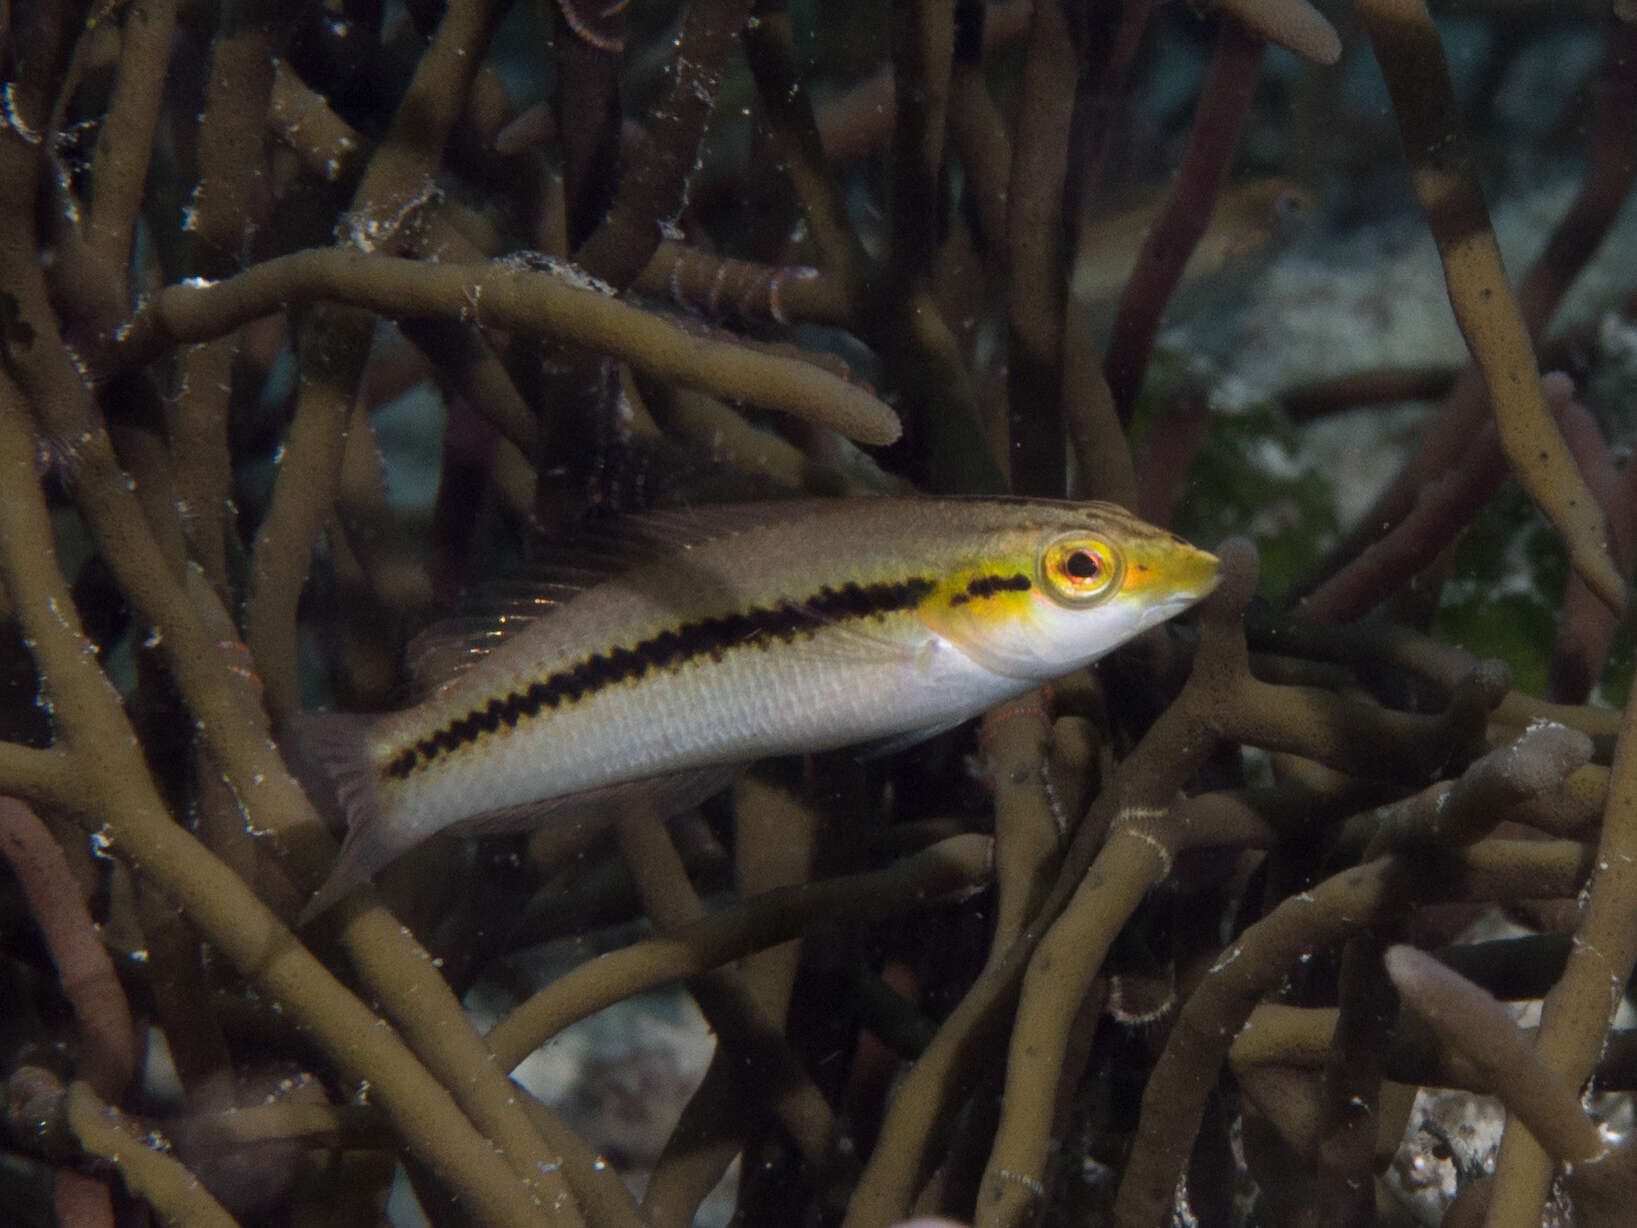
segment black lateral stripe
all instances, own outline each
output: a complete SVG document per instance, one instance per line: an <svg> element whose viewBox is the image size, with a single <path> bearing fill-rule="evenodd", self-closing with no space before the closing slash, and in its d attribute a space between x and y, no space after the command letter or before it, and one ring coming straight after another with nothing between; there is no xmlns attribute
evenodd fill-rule
<svg viewBox="0 0 1637 1228"><path fill-rule="evenodd" d="M1021 572L1007 576L991 574L976 577L971 580L964 591L953 594L950 598L950 606L959 606L973 600L988 598L1002 592L1027 592L1032 586L1030 578Z"/></svg>
<svg viewBox="0 0 1637 1228"><path fill-rule="evenodd" d="M402 780L443 754L476 741L481 735L578 701L617 683L639 679L651 669L674 668L701 657L719 658L729 648L752 646L765 648L774 641L787 642L827 625L912 609L937 587L933 579L913 576L902 581L825 586L806 599L696 620L657 634L630 647L614 647L606 653L594 653L578 663L473 710L399 751L382 769L387 776Z"/></svg>

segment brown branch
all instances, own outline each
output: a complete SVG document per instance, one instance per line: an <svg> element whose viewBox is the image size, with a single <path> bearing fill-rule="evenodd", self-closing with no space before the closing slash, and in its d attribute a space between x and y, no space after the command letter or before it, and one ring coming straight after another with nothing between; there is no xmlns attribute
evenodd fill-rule
<svg viewBox="0 0 1637 1228"><path fill-rule="evenodd" d="M1076 1014L1118 931L1152 885L1167 875L1187 836L1175 797L1222 740L1293 751L1354 773L1378 772L1354 753L1352 740L1366 724L1375 730L1358 744L1397 744L1397 767L1413 756L1427 770L1481 736L1486 714L1505 691L1504 679L1479 669L1456 689L1447 710L1418 736L1403 722L1424 719L1339 700L1327 692L1269 685L1250 678L1240 620L1256 578L1255 555L1244 542L1230 541L1219 548L1224 578L1216 594L1199 609L1200 647L1186 687L1124 762L1081 826L1053 899L1042 910L1042 919L1054 918L1030 959L1012 1035L1003 1110L979 1199L979 1227L1019 1225L1031 1215L1049 1150L1053 1098ZM1199 1118L1185 1118L1163 1166L1189 1145ZM1087 870L1075 853L1105 829L1109 835ZM1067 885L1075 892L1058 912L1052 904ZM1166 1188L1167 1198L1177 1183L1174 1172Z"/></svg>
<svg viewBox="0 0 1637 1228"><path fill-rule="evenodd" d="M950 135L961 161L977 211L979 227L985 246L996 254L1004 252L1008 210L1007 203L1010 178L1011 149L1005 123L989 91L981 63L966 63L957 56L951 72L949 106Z"/></svg>
<svg viewBox="0 0 1637 1228"><path fill-rule="evenodd" d="M219 766L244 810L246 824L273 837L303 885L317 885L334 857L334 842L286 769L268 734L266 716L234 685L239 664L233 643L206 636L194 604L216 598L184 590L149 529L49 306L31 232L23 224L0 233L0 267L16 301L16 315L5 339L7 366L18 382L0 385L0 418L17 430L31 408L39 418L42 435L70 442L70 487L102 554L127 597L154 629L159 650L196 722L201 744ZM574 1139L554 1140L550 1152L522 1111L444 982L396 920L364 893L353 908L343 938L371 991L391 1008L405 1034L491 1136L503 1141L510 1171L551 1199L562 1194L561 1177L547 1159L574 1157ZM28 143L9 128L0 132L0 201L32 201L37 162ZM194 918L208 934L218 925L243 924L246 932L218 945L247 968L259 968L266 951L256 945L269 931L213 911L208 887L191 901ZM408 1054L376 1055L399 1066L401 1123L415 1113L456 1111L434 1082L442 1107L418 1102L403 1064L426 1073ZM155 798L141 848L160 861L169 849L187 866L191 843L174 850L165 833L172 826ZM240 881L212 859L203 881L216 883L216 902L246 895ZM35 453L31 436L9 489L33 491ZM278 982L273 997L295 994L316 962L296 963L293 983ZM435 1157L437 1130L411 1123L405 1133ZM603 1184L616 1179L587 1161L571 1170ZM9 540L49 543L52 532L36 527ZM101 739L112 748L125 746L131 734L117 729ZM497 1209L516 1193L503 1180L493 1195ZM347 1054L354 1038L325 1032ZM372 1015L353 1023L360 1033L374 1030ZM477 1153L468 1151L462 1163L485 1164Z"/></svg>
<svg viewBox="0 0 1637 1228"><path fill-rule="evenodd" d="M73 603L57 568L45 505L34 476L35 443L9 377L0 382L0 567L0 573L50 686L56 720L75 759L75 771L57 802L122 857L131 858L188 912L214 947L302 1025L344 1069L370 1080L376 1096L415 1151L440 1168L498 1223L532 1224L534 1208L512 1171L473 1127L452 1099L388 1029L307 952L240 880L170 818L153 787L122 707L72 615Z"/></svg>
<svg viewBox="0 0 1637 1228"><path fill-rule="evenodd" d="M1547 373L1541 383L1576 462L1609 521L1612 553L1622 576L1630 577L1637 562L1637 526L1630 514L1632 489L1637 470L1623 478L1616 470L1597 420L1573 398L1573 389L1568 377L1560 373ZM1556 702L1583 703L1604 669L1618 621L1577 575L1570 573L1559 614L1557 637L1548 667L1546 697Z"/></svg>
<svg viewBox="0 0 1637 1228"><path fill-rule="evenodd" d="M295 81L292 71L278 59L279 7L270 0L232 0L221 9L221 24L212 43L204 109L199 126L199 179L192 194L185 229L190 237L192 272L208 277L226 276L241 268L253 230L266 216L264 138L277 77Z"/></svg>
<svg viewBox="0 0 1637 1228"><path fill-rule="evenodd" d="M575 249L595 231L617 189L622 121L618 76L628 35L629 15L625 5L608 5L600 21L586 22L578 16L581 0L559 0L553 7L553 25L557 47L557 87L555 103L563 161L563 174L568 246Z"/></svg>
<svg viewBox="0 0 1637 1228"><path fill-rule="evenodd" d="M137 1058L132 1016L112 963L101 943L80 889L56 841L28 806L14 798L0 796L0 852L10 865L57 970L63 992L74 1007L78 1034L76 1050L81 1075L105 1098L118 1099L134 1073Z"/></svg>
<svg viewBox="0 0 1637 1228"><path fill-rule="evenodd" d="M796 321L846 326L851 316L850 306L835 280L810 267L767 265L720 256L668 240L660 244L632 287L650 297L668 297L680 309L712 319L736 316L749 320L768 319L785 327Z"/></svg>
<svg viewBox="0 0 1637 1228"><path fill-rule="evenodd" d="M1187 488L1189 471L1195 458L1205 446L1210 426L1210 401L1204 389L1188 389L1159 408L1134 480L1138 514L1152 523L1163 525L1170 524L1176 508Z"/></svg>
<svg viewBox="0 0 1637 1228"><path fill-rule="evenodd" d="M1376 368L1292 385L1278 394L1279 405L1294 422L1303 423L1367 406L1391 404L1403 401L1428 401L1446 397L1457 379L1458 370L1446 366Z"/></svg>
<svg viewBox="0 0 1637 1228"><path fill-rule="evenodd" d="M1492 840L1475 845L1446 863L1411 865L1393 855L1345 870L1283 901L1224 952L1185 1004L1146 1086L1137 1136L1116 1201L1115 1222L1123 1228L1150 1228L1165 1222L1209 1092L1231 1043L1256 1004L1307 953L1326 949L1400 912L1406 889L1417 898L1492 900L1572 895L1589 865L1581 848Z"/></svg>
<svg viewBox="0 0 1637 1228"><path fill-rule="evenodd" d="M900 430L894 412L869 393L807 362L764 352L736 342L698 334L593 289L582 289L563 276L510 264L451 264L406 260L335 249L314 249L265 261L237 276L211 285L176 285L150 298L109 346L110 366L143 361L173 345L205 339L293 303L323 300L352 304L389 317L440 315L509 331L548 335L613 355L653 377L818 420L863 443L886 444L896 439Z"/></svg>
<svg viewBox="0 0 1637 1228"><path fill-rule="evenodd" d="M1334 1008L1303 1008L1265 1002L1255 1008L1230 1047L1229 1059L1237 1078L1250 1079L1258 1066L1309 1072L1323 1066L1329 1057L1339 1012ZM1394 1021L1384 1054L1384 1077L1411 1088L1422 1086L1468 1091L1478 1095L1492 1095L1495 1090L1458 1048L1441 1043L1432 1029L1411 1012L1401 1011ZM1631 1091L1637 1083L1637 1030L1612 1031L1595 1076L1600 1091ZM1537 1029L1519 1029L1531 1045ZM1443 953L1437 954L1440 963L1450 963Z"/></svg>
<svg viewBox="0 0 1637 1228"><path fill-rule="evenodd" d="M736 1055L723 1045L714 1054L700 1086L687 1104L650 1177L643 1201L657 1228L689 1228L703 1202L737 1156L778 1126L765 1112L748 1119L731 1113L737 1098ZM800 800L752 775L741 780L734 789L735 840L734 851L738 895L749 902L779 889L797 888L811 879L819 816ZM800 959L801 941L794 940L754 953L741 963L741 974L752 997L769 1018L786 1024ZM741 1206L745 1203L746 1185L741 1185Z"/></svg>
<svg viewBox="0 0 1637 1228"><path fill-rule="evenodd" d="M1240 129L1249 108L1260 67L1263 44L1229 20L1220 24L1213 61L1198 100L1186 150L1169 194L1146 237L1137 265L1120 296L1114 332L1105 361L1105 371L1123 422L1128 423L1140 390L1163 310L1180 280L1189 256L1208 226L1213 204L1226 182Z"/></svg>
<svg viewBox="0 0 1637 1228"><path fill-rule="evenodd" d="M1320 65L1335 65L1341 56L1341 40L1333 26L1318 10L1304 0L1216 0L1213 6L1232 14L1252 33Z"/></svg>
<svg viewBox="0 0 1637 1228"><path fill-rule="evenodd" d="M459 393L526 457L535 456L541 430L534 410L526 403L486 337L454 320L402 319L399 330L439 369L448 388ZM334 112L282 63L277 68L267 119L269 126L297 152L308 172L327 182L352 176L361 160L374 151L367 140ZM499 249L494 243L484 244L481 220L454 201L442 199L429 206L425 219L424 251L442 262L461 263L479 260Z"/></svg>
<svg viewBox="0 0 1637 1228"><path fill-rule="evenodd" d="M296 411L282 447L272 505L258 528L251 552L251 570L245 604L244 637L264 685L267 709L276 722L285 722L301 709L296 616L319 531L330 517L339 489L347 418L352 407L355 373L361 370L369 346L370 320L362 312L311 311L298 333L301 356Z"/></svg>
<svg viewBox="0 0 1637 1228"><path fill-rule="evenodd" d="M205 104L199 128L199 175L185 219L190 271L210 278L238 271L252 233L267 216L264 134L277 61L276 6L260 0L236 0L222 7L222 24L213 42ZM179 386L175 400L167 402L167 423L181 519L193 554L218 592L227 592L227 538L232 479L228 440L228 407L237 341L224 337L178 355Z"/></svg>
<svg viewBox="0 0 1637 1228"><path fill-rule="evenodd" d="M68 1165L63 1165L56 1170L52 1202L59 1224L72 1225L76 1228L115 1228L116 1224L109 1187L103 1181L84 1175Z"/></svg>
<svg viewBox="0 0 1637 1228"><path fill-rule="evenodd" d="M1326 621L1348 622L1362 617L1416 576L1437 557L1493 496L1506 476L1498 439L1492 424L1483 423L1468 442L1469 450L1459 465L1423 487L1410 511L1390 532L1369 544L1316 591L1300 600L1300 609L1305 617Z"/></svg>
<svg viewBox="0 0 1637 1228"><path fill-rule="evenodd" d="M1095 83L1092 94L1076 103L1080 115L1071 133L1084 129L1070 164L1076 172L1068 181L1065 204L1074 213L1061 346L1064 419L1076 461L1070 497L1106 499L1134 509L1140 504L1139 485L1121 411L1106 373L1101 308L1095 308L1073 287L1081 268L1095 260L1093 212L1087 203L1098 195L1122 118L1126 113L1126 97L1138 49L1153 12L1153 0L1135 0L1120 7L1112 31L1103 24L1116 18L1112 11L1099 18L1098 34L1107 44L1106 55L1089 70ZM1087 151L1081 164L1073 166L1080 149Z"/></svg>
<svg viewBox="0 0 1637 1228"><path fill-rule="evenodd" d="M827 1165L835 1122L828 1103L788 1047L781 1032L733 970L713 967L688 978L689 990L712 1027L737 1056L741 1098L748 1102L763 1100L792 1137L807 1162L819 1170ZM703 906L688 880L682 862L662 823L648 815L621 815L615 821L622 854L638 883L645 909L660 933L703 921Z"/></svg>
<svg viewBox="0 0 1637 1228"><path fill-rule="evenodd" d="M1453 782L1441 782L1385 810L1366 856L1370 859L1387 851L1432 843L1453 847L1471 844L1484 837L1515 808L1536 797L1561 787L1570 773L1588 763L1594 750L1588 736L1561 725L1545 723L1532 726L1514 740L1475 761Z"/></svg>
<svg viewBox="0 0 1637 1228"><path fill-rule="evenodd" d="M659 246L662 226L681 213L688 181L698 161L701 142L719 91L721 78L738 46L739 34L752 8L752 0L693 0L685 10L670 70L671 86L650 117L641 159L621 176L616 195L605 217L575 255L576 260L596 276L621 290L633 282Z"/></svg>
<svg viewBox="0 0 1637 1228"><path fill-rule="evenodd" d="M370 160L354 195L347 219L346 238L364 251L398 251L411 241L422 208L435 194L433 182L450 134L465 105L471 82L481 66L502 7L497 0L469 0L449 4L434 36L417 63L412 81L395 111L387 135Z"/></svg>
<svg viewBox="0 0 1637 1228"><path fill-rule="evenodd" d="M270 711L282 720L300 708L295 614L321 527L330 514L338 488L346 418L354 400L370 346L373 320L363 312L319 305L304 320L296 338L300 377L295 415L284 454L290 461L276 480L271 509L259 530L251 554L251 579L246 599L246 639L266 684ZM498 0L460 0L446 9L395 112L385 140L375 151L356 190L345 222L344 243L366 252L407 250L415 240L427 204L436 194L434 180L448 137L459 117L501 11Z"/></svg>
<svg viewBox="0 0 1637 1228"><path fill-rule="evenodd" d="M185 1225L189 1228L237 1228L237 1223L197 1178L151 1136L101 1100L85 1082L74 1082L67 1090L64 1109L68 1126L88 1155L101 1157L113 1165L132 1192L148 1202L163 1222Z"/></svg>
<svg viewBox="0 0 1637 1228"><path fill-rule="evenodd" d="M84 226L87 256L112 282L104 291L121 311L130 302L132 244L142 201L169 65L176 14L173 0L158 0L154 3L132 4L123 9L122 45L113 95L92 156L92 194Z"/></svg>
<svg viewBox="0 0 1637 1228"><path fill-rule="evenodd" d="M1593 138L1589 164L1576 200L1555 228L1541 257L1532 265L1518 292L1518 306L1531 337L1539 339L1562 297L1605 238L1631 188L1637 164L1630 152L1637 144L1632 131L1637 124L1637 84L1628 69L1637 36L1630 23L1610 19L1605 25L1605 48L1592 123ZM1471 439L1486 417L1485 387L1474 366L1456 376L1438 418L1423 432L1420 448L1362 518L1337 557L1348 558L1398 523L1409 511L1423 486L1466 456Z"/></svg>
<svg viewBox="0 0 1637 1228"><path fill-rule="evenodd" d="M725 910L675 927L667 934L591 960L546 986L495 1026L486 1037L497 1061L508 1070L570 1024L620 1000L658 985L728 964L746 954L785 942L845 908L850 921L863 924L923 900L958 893L982 883L990 872L990 839L970 834L951 838L881 870L795 887L772 889Z"/></svg>
<svg viewBox="0 0 1637 1228"><path fill-rule="evenodd" d="M917 419L924 421L930 470L941 478L945 489L974 492L1005 489L1004 474L987 445L973 381L960 356L958 343L927 291L914 285L895 284L870 262L852 228L838 182L824 156L811 103L796 73L788 14L772 12L746 30L746 52L779 149L803 207L825 275L834 278L848 299L854 330L877 348Z"/></svg>
<svg viewBox="0 0 1637 1228"><path fill-rule="evenodd" d="M822 104L816 111L817 131L821 134L823 152L831 163L838 165L879 152L889 143L896 128L896 75L889 65L848 89L846 93ZM1003 49L1023 38L1028 32L1034 5L1033 0L1002 0L984 5L981 51L986 54Z"/></svg>
<svg viewBox="0 0 1637 1228"><path fill-rule="evenodd" d="M1065 493L1067 475L1063 450L1064 344L1068 283L1062 224L1071 119L1079 80L1080 60L1061 0L1036 0L1023 76L1023 98L1013 147L1007 196L1006 233L1009 321L1007 356L1008 434L1013 489L1023 493L1059 497Z"/></svg>
<svg viewBox="0 0 1637 1228"><path fill-rule="evenodd" d="M1543 309L1527 315L1512 295L1490 225L1471 152L1462 130L1438 35L1422 0L1370 0L1361 8L1397 112L1416 187L1443 262L1451 303L1493 408L1500 443L1518 480L1566 541L1574 567L1603 602L1618 612L1625 604L1624 583L1608 552L1606 523L1546 409L1530 335L1539 331ZM1572 264L1552 247L1537 268L1552 267L1554 290L1540 293L1542 303L1568 284L1558 271ZM1576 208L1576 253L1582 260L1591 253L1583 236L1592 220ZM1599 220L1612 221L1612 211L1602 210ZM1466 445L1450 438L1451 452Z"/></svg>
<svg viewBox="0 0 1637 1228"><path fill-rule="evenodd" d="M848 1218L851 1224L873 1225L901 1215L913 1195L925 1151L944 1111L940 1101L950 1094L951 1067L968 1059L1021 986L1022 993L1011 1043L1001 1120L987 1164L978 1206L987 1223L1017 1224L1033 1209L1033 1189L1047 1157L1047 1142L1069 1033L1109 943L1149 887L1169 871L1172 854L1166 841L1177 834L1165 817L1170 801L1214 746L1214 725L1200 717L1238 671L1244 652L1237 625L1255 584L1255 554L1244 543L1228 542L1221 549L1224 581L1201 608L1202 648L1185 694L1147 734L1082 822L1051 895L1010 952L989 964L983 977L941 1028L897 1093L869 1167L855 1194Z"/></svg>
<svg viewBox="0 0 1637 1228"><path fill-rule="evenodd" d="M1070 818L1054 811L1046 757L1052 725L1046 695L1038 690L989 712L983 722L980 742L994 791L995 829L994 849L996 892L990 959L1001 958L1037 911L1054 881L1058 859L1068 834L1064 827Z"/></svg>
<svg viewBox="0 0 1637 1228"><path fill-rule="evenodd" d="M1591 1075L1637 958L1637 774L1637 710L1629 703L1615 750L1596 865L1565 973L1544 1000L1536 1050L1544 1061L1576 1089ZM1524 1223L1537 1224L1552 1168L1539 1143L1523 1131L1507 1129L1497 1161L1489 1223L1496 1228L1520 1228Z"/></svg>
<svg viewBox="0 0 1637 1228"><path fill-rule="evenodd" d="M890 236L886 275L892 284L905 286L924 275L929 267L937 238L938 184L943 160L950 73L955 47L955 0L911 0L893 8L895 128L887 166Z"/></svg>
<svg viewBox="0 0 1637 1228"><path fill-rule="evenodd" d="M1506 1010L1494 998L1429 955L1403 944L1386 951L1386 969L1406 1004L1429 1023L1445 1045L1460 1050L1511 1113L1559 1161L1575 1163L1598 1159L1606 1150L1595 1126L1588 1120L1574 1088L1543 1061L1537 1049L1531 1046Z"/></svg>
<svg viewBox="0 0 1637 1228"><path fill-rule="evenodd" d="M68 756L64 748L38 749L0 741L0 794L15 796L32 804L48 804L58 795L70 765Z"/></svg>
<svg viewBox="0 0 1637 1228"><path fill-rule="evenodd" d="M307 86L287 63L281 61L276 66L266 117L268 125L298 156L307 172L326 182L345 181L358 171L369 150L358 132L331 109L324 98Z"/></svg>
<svg viewBox="0 0 1637 1228"><path fill-rule="evenodd" d="M860 291L860 281L869 263L848 217L841 189L827 157L809 96L800 81L794 59L792 30L788 13L781 8L761 16L745 30L745 52L772 130L773 142L800 201L824 273L837 280L849 305L855 304Z"/></svg>

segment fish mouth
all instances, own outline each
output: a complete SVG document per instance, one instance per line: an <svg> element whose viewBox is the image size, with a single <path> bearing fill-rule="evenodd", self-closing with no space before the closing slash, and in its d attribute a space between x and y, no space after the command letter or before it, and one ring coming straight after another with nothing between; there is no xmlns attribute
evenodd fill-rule
<svg viewBox="0 0 1637 1228"><path fill-rule="evenodd" d="M1170 591L1155 599L1142 621L1145 629L1167 620L1195 605L1213 592L1222 581L1219 558L1209 552L1190 547L1186 556L1171 563L1172 581Z"/></svg>
<svg viewBox="0 0 1637 1228"><path fill-rule="evenodd" d="M1216 581L1212 580L1209 584L1198 590L1175 593L1155 603L1144 615L1142 625L1144 629L1166 622L1196 605L1216 587Z"/></svg>
<svg viewBox="0 0 1637 1228"><path fill-rule="evenodd" d="M1168 604L1191 605L1209 595L1220 584L1222 577L1220 560L1216 555L1190 546L1188 556L1174 564L1176 574L1174 591L1166 600Z"/></svg>

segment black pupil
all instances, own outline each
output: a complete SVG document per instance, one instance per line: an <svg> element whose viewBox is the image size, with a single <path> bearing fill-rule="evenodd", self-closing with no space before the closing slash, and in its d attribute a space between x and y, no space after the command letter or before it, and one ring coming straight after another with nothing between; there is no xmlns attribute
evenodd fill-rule
<svg viewBox="0 0 1637 1228"><path fill-rule="evenodd" d="M1065 561L1064 569L1068 575L1077 580L1088 580L1096 578L1101 570L1101 565L1095 556L1088 551L1080 550L1070 554Z"/></svg>

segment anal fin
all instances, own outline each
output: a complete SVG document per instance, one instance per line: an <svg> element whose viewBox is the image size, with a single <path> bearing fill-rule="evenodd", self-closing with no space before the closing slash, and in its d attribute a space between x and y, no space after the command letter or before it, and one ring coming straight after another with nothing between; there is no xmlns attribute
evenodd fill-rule
<svg viewBox="0 0 1637 1228"><path fill-rule="evenodd" d="M970 718L963 716L953 720L941 722L861 744L855 748L854 757L861 762L882 758L901 752L957 727Z"/></svg>
<svg viewBox="0 0 1637 1228"><path fill-rule="evenodd" d="M458 836L486 836L526 830L546 822L565 821L609 820L622 813L647 812L666 819L695 806L727 788L744 769L745 764L725 764L637 779L479 814L451 826L447 831Z"/></svg>

